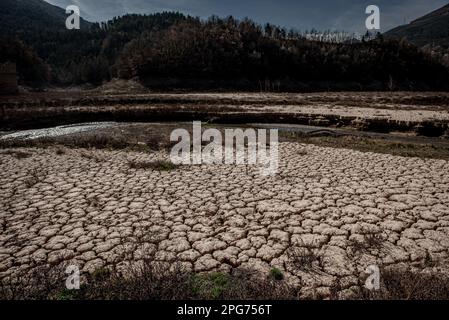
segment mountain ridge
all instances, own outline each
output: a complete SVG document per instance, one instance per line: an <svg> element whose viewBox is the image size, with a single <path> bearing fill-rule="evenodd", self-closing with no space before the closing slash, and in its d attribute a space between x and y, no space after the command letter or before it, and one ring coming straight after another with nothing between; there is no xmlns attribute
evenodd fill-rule
<svg viewBox="0 0 449 320"><path fill-rule="evenodd" d="M65 28L65 22L68 16L64 9L41 0L0 0L0 25L1 29L8 33L14 33L14 29L24 29L22 28L34 29ZM92 24L81 17L81 28L84 29L89 27Z"/></svg>
<svg viewBox="0 0 449 320"><path fill-rule="evenodd" d="M448 71L441 63L440 59L406 42L381 38L355 43L343 43L308 39L296 31L269 24L261 25L249 19L239 20L231 16L224 18L213 16L206 20L176 12L165 12L146 15L125 15L100 24L94 23L82 30L66 30L64 22L66 18L65 10L52 6L40 0L0 0L0 28L0 61L16 62L21 83L49 83L62 86L91 84L98 85L113 78L138 79L148 87L159 90L214 90L226 88L232 90L273 90L282 91L323 90L397 90L441 90L447 88Z"/></svg>
<svg viewBox="0 0 449 320"><path fill-rule="evenodd" d="M449 47L449 4L444 6L421 17L412 21L412 22L406 25L399 26L388 31L384 35L388 37L400 38L404 38L418 46L422 47L428 45Z"/></svg>

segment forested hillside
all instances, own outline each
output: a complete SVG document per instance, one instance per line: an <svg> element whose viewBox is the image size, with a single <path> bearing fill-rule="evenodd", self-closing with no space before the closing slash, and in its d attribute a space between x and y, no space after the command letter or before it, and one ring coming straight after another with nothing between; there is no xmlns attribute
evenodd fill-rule
<svg viewBox="0 0 449 320"><path fill-rule="evenodd" d="M0 29L3 35L10 33L16 33L25 36L28 30L61 28L65 26L65 21L67 16L65 13L65 9L52 5L42 0L0 0ZM81 28L85 29L89 27L90 23L81 18Z"/></svg>
<svg viewBox="0 0 449 320"><path fill-rule="evenodd" d="M423 46L427 45L449 47L449 4L443 7L415 20L409 24L397 27L387 32L385 35L389 37L405 38L409 41L419 46Z"/></svg>
<svg viewBox="0 0 449 320"><path fill-rule="evenodd" d="M332 43L307 40L296 32L268 24L263 27L248 19L239 21L231 17L225 18L211 17L207 21L173 12L158 13L150 15L126 15L101 24L92 24L85 22L82 30L67 30L56 15L48 13L45 19L52 21L43 26L37 16L24 11L9 10L0 13L3 33L0 38L0 61L14 60L18 63L21 83L44 82L56 85L99 84L114 77L129 79L136 77L147 85L163 89L184 88L223 88L253 90L314 90L343 89L359 90L410 89L447 89L449 73L439 60L405 41L378 39L356 43ZM13 22L11 15L18 15L18 19L30 19L31 23ZM20 0L38 3L42 0ZM5 12L9 20L2 19Z"/></svg>

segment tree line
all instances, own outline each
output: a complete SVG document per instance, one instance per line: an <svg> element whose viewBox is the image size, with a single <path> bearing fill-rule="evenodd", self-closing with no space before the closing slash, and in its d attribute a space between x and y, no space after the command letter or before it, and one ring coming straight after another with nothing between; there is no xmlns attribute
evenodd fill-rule
<svg viewBox="0 0 449 320"><path fill-rule="evenodd" d="M47 82L59 85L66 85L90 83L98 85L115 77L127 79L137 78L144 83L155 84L163 88L172 85L193 87L205 83L212 87L222 85L239 86L245 89L266 89L267 85L272 90L298 90L302 88L333 88L339 85L344 89L393 89L445 89L449 71L435 55L430 54L403 40L384 39L380 34L375 39L351 41L317 41L317 37L307 37L302 33L269 24L262 26L249 19L238 20L232 17L222 18L214 16L204 20L174 12L165 12L149 15L129 15L115 18L107 22L93 24L86 28L76 31L52 27L36 30L24 26L18 30L5 30L0 40L0 60L17 60L23 82Z"/></svg>

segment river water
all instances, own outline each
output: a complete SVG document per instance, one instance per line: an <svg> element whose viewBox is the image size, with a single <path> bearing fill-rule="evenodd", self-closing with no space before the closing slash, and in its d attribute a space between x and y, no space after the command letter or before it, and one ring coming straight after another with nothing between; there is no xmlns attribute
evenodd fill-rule
<svg viewBox="0 0 449 320"><path fill-rule="evenodd" d="M366 132L349 129L322 127L302 125L273 123L271 124L252 123L250 124L216 124L217 128L228 127L254 128L273 129L277 129L281 132L296 132L304 134L307 136L324 136L328 135L337 136L342 136L349 135L383 139L401 142L415 142L426 143L430 142L434 143L447 145L448 141L444 139L413 136L398 136L393 134L389 134L372 132ZM0 132L0 141L13 139L30 140L42 138L46 138L57 137L72 134L95 131L101 129L117 126L123 126L130 125L133 123L102 122L90 122L88 123L83 123L50 127L51 128L23 130L12 132ZM175 122L183 127L189 124L188 122ZM146 124L151 125L151 123ZM173 125L174 123L169 123Z"/></svg>
<svg viewBox="0 0 449 320"><path fill-rule="evenodd" d="M52 137L56 137L71 134L96 130L114 126L118 124L115 122L95 122L91 123L87 123L67 125L41 129L35 129L18 131L13 133L4 133L0 136L0 140L15 139L31 140L41 138Z"/></svg>

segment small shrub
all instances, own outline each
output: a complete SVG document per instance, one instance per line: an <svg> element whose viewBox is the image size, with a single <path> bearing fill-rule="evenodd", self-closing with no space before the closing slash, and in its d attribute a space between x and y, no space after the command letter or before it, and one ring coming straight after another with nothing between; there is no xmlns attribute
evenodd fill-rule
<svg viewBox="0 0 449 320"><path fill-rule="evenodd" d="M131 169L146 169L162 171L169 171L174 170L178 168L178 166L169 161L160 160L152 161L136 161L132 160L128 162L128 164Z"/></svg>
<svg viewBox="0 0 449 320"><path fill-rule="evenodd" d="M55 153L58 155L64 155L66 152L65 148L60 146L59 145L56 149Z"/></svg>
<svg viewBox="0 0 449 320"><path fill-rule="evenodd" d="M88 205L93 207L98 208L100 207L100 201L98 197L98 196L95 195L91 197L87 197L86 200Z"/></svg>
<svg viewBox="0 0 449 320"><path fill-rule="evenodd" d="M416 272L395 270L383 271L383 282L385 287L382 299L395 299L418 300L449 300L449 276L436 273L429 274Z"/></svg>
<svg viewBox="0 0 449 320"><path fill-rule="evenodd" d="M111 271L107 268L103 268L105 267L97 269L91 275L93 279L101 281L103 280L107 280L111 275Z"/></svg>
<svg viewBox="0 0 449 320"><path fill-rule="evenodd" d="M104 161L104 158L102 158L93 152L85 151L84 151L80 153L80 156L86 159L92 160L99 163Z"/></svg>
<svg viewBox="0 0 449 320"><path fill-rule="evenodd" d="M368 233L363 236L363 240L358 240L352 239L349 244L349 248L352 255L359 255L363 254L368 253L372 250L380 250L383 246L385 239L383 235L379 233Z"/></svg>
<svg viewBox="0 0 449 320"><path fill-rule="evenodd" d="M231 280L229 275L218 272L214 272L216 273L193 275L190 281L190 284L192 289L192 293L196 296L211 299L219 299L222 295L225 290L229 288Z"/></svg>
<svg viewBox="0 0 449 320"><path fill-rule="evenodd" d="M320 256L315 253L311 248L307 247L302 247L298 248L292 248L287 251L287 256L289 260L289 264L295 269L303 271L309 272L314 270L314 263L320 262Z"/></svg>
<svg viewBox="0 0 449 320"><path fill-rule="evenodd" d="M270 271L270 277L274 279L275 280L279 281L284 279L284 276L281 270L277 268L272 268Z"/></svg>
<svg viewBox="0 0 449 320"><path fill-rule="evenodd" d="M359 290L354 298L366 300L449 300L449 276L435 272L430 273L424 272L405 270L397 268L381 269L381 288L377 291L372 291L368 290L361 285Z"/></svg>
<svg viewBox="0 0 449 320"><path fill-rule="evenodd" d="M60 300L64 301L66 300L68 301L73 300L77 300L78 298L77 290L70 290L65 288L58 292L56 293L54 298L56 299L54 300Z"/></svg>
<svg viewBox="0 0 449 320"><path fill-rule="evenodd" d="M29 188L33 187L44 179L46 175L46 173L42 171L38 171L37 169L33 169L33 170L28 171L28 176L24 181L24 182L28 189Z"/></svg>

